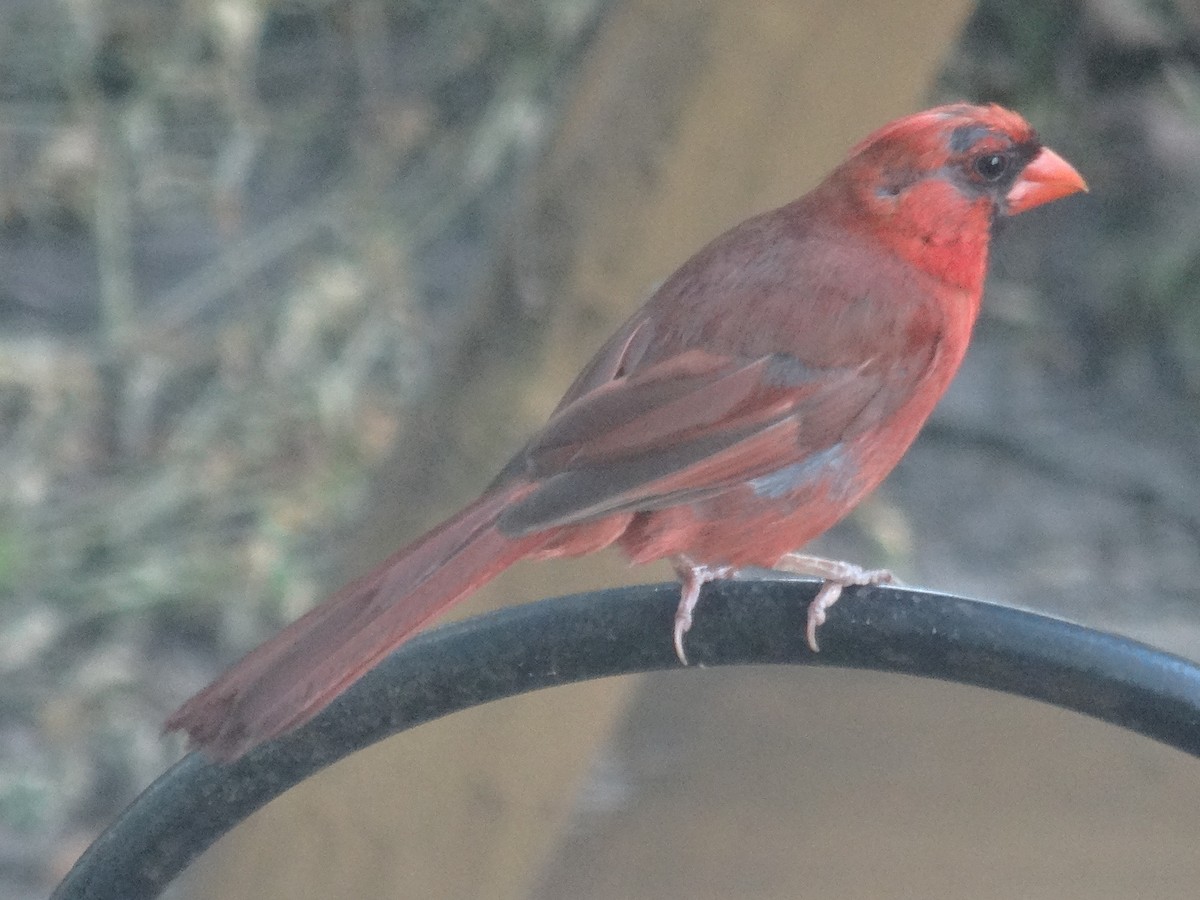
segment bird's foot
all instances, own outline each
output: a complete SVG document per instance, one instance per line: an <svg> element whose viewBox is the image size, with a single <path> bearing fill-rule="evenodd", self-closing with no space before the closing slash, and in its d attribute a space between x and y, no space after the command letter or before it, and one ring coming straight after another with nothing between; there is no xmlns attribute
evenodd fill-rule
<svg viewBox="0 0 1200 900"><path fill-rule="evenodd" d="M828 610L839 600L844 587L854 585L894 584L898 581L888 569L866 569L850 563L800 554L790 553L781 558L773 568L779 571L822 578L824 582L809 606L806 631L807 643L814 652L818 652L817 631L826 620Z"/></svg>
<svg viewBox="0 0 1200 900"><path fill-rule="evenodd" d="M684 636L691 627L693 620L693 612L698 601L700 592L704 584L710 581L732 577L737 570L731 566L711 566L697 563L688 557L681 555L673 560L674 569L681 582L681 596L674 618L673 641L677 657L684 666L689 665L683 645Z"/></svg>

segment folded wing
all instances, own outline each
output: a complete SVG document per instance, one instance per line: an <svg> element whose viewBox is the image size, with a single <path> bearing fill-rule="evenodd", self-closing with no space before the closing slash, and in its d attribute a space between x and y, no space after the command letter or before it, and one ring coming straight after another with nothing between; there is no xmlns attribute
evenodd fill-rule
<svg viewBox="0 0 1200 900"><path fill-rule="evenodd" d="M889 395L897 386L874 359L853 367L813 368L783 353L743 359L690 350L598 386L559 409L542 432L508 468L538 486L506 510L497 524L505 534L520 535L559 525L583 522L614 512L652 509L699 500L734 485L791 465L846 439L888 414L888 402L878 402L886 384Z"/></svg>

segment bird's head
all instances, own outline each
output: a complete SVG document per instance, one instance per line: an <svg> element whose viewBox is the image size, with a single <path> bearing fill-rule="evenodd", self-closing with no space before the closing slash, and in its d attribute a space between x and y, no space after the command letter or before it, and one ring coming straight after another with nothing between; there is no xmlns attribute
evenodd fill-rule
<svg viewBox="0 0 1200 900"><path fill-rule="evenodd" d="M846 164L872 179L877 194L888 203L932 179L951 184L966 202L987 201L995 214L1013 215L1088 188L1079 173L1059 155L1042 145L1035 130L1020 115L997 105L978 106L958 104L939 107L899 119L877 130L853 148Z"/></svg>
<svg viewBox="0 0 1200 900"><path fill-rule="evenodd" d="M1016 214L1087 189L1084 180L1068 162L1041 143L1035 130L1018 114L996 105L953 104L924 111L889 123L862 140L825 183L848 205L851 219L869 233L884 240L919 267L963 284L982 280L991 226L997 217Z"/></svg>

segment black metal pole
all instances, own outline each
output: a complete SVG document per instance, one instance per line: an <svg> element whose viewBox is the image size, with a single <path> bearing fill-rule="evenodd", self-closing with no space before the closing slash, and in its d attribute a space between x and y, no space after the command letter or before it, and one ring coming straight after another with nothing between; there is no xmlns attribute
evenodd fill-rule
<svg viewBox="0 0 1200 900"><path fill-rule="evenodd" d="M679 588L673 584L611 590L527 604L431 631L408 642L310 724L225 766L190 754L149 787L85 853L53 894L53 900L139 900L153 897L219 837L279 794L338 759L395 733L467 707L532 690L601 677L679 667L669 636ZM849 589L820 632L822 652L814 655L804 642L806 608L817 586L808 580L719 581L706 587L686 643L691 663L709 666L777 663L859 668L922 676L1003 691L1074 710L1134 731L1194 755L1200 755L1200 667L1129 640L1043 616L953 596L893 587Z"/></svg>

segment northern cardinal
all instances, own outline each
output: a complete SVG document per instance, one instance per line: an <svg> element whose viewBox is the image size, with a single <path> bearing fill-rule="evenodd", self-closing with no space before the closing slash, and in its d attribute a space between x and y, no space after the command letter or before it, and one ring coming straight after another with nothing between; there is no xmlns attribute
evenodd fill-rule
<svg viewBox="0 0 1200 900"><path fill-rule="evenodd" d="M1086 189L1085 181L1017 114L1000 107L957 104L932 109L891 122L862 141L816 189L792 203L745 221L715 239L680 267L605 344L577 378L540 432L509 462L480 498L269 639L184 704L165 724L217 759L228 760L309 720L421 626L519 560L584 554L616 543L635 564L669 557L683 584L673 635L682 662L683 643L702 584L752 565L814 575L826 580L809 610L808 642L845 585L890 581L890 574L793 552L840 520L890 472L910 445L960 365L980 306L993 221Z"/></svg>

